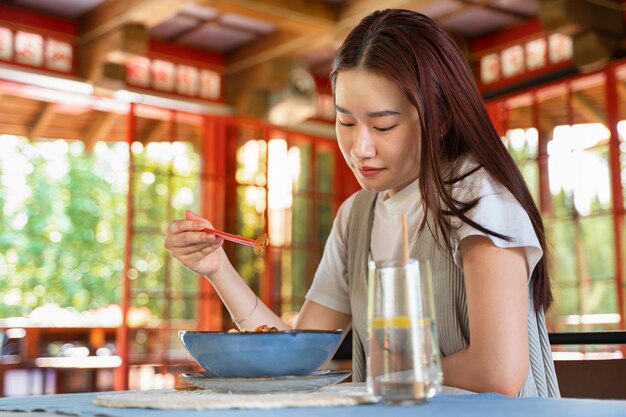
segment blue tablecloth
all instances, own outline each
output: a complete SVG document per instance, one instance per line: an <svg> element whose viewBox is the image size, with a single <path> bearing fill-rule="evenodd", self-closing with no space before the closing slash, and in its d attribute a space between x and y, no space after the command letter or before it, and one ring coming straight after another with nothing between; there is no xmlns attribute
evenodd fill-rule
<svg viewBox="0 0 626 417"><path fill-rule="evenodd" d="M592 400L528 398L520 399L493 394L449 395L442 394L425 404L405 406L386 406L381 404L339 407L301 408L229 410L205 410L201 411L183 410L159 410L126 408L122 409L94 406L90 400L98 393L66 394L40 396L0 398L0 411L39 411L56 412L66 415L87 416L144 417L189 417L212 416L243 417L288 417L315 417L324 416L341 417L348 416L353 417L414 416L445 417L457 416L468 417L514 417L519 416L530 417L608 417L619 416L626 417L626 401Z"/></svg>

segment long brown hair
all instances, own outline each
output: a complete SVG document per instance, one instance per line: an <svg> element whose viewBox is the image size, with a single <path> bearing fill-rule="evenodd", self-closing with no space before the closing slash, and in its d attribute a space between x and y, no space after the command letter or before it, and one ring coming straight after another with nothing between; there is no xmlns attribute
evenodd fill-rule
<svg viewBox="0 0 626 417"><path fill-rule="evenodd" d="M449 236L453 230L449 216L455 216L475 228L491 235L510 240L510 238L489 230L468 218L465 213L477 204L478 200L466 202L456 200L451 196L450 185L472 174L474 170L459 176L454 173L451 178L444 173L444 165L458 161L463 157L470 156L495 179L510 191L528 214L544 254L532 273L532 294L535 310L548 309L552 300L546 256L547 250L543 222L522 175L492 124L467 62L450 36L426 16L410 10L386 10L375 12L365 18L350 32L335 57L330 77L334 91L338 71L357 68L372 71L395 82L418 111L422 138L419 182L425 213L422 230L430 213L439 236ZM450 250L448 238L442 243Z"/></svg>

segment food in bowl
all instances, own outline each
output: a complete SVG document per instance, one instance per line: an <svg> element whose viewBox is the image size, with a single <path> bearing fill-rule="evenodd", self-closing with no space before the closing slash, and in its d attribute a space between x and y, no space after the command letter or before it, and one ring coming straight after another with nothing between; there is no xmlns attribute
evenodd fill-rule
<svg viewBox="0 0 626 417"><path fill-rule="evenodd" d="M264 325L266 324L258 326L255 330L254 328L254 332L278 332L279 330L275 327L271 327L267 325ZM228 333L230 333L249 332L250 330L243 328L242 330L234 329L236 328L232 328L228 330Z"/></svg>
<svg viewBox="0 0 626 417"><path fill-rule="evenodd" d="M179 336L184 346L196 362L205 370L207 375L215 377L255 377L307 375L318 369L332 356L339 346L344 334L344 330L289 330L272 332L236 332L198 331L180 331Z"/></svg>

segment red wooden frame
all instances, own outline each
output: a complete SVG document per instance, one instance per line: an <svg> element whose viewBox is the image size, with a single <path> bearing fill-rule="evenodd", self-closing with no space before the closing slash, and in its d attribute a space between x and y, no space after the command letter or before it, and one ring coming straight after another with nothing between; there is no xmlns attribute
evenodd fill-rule
<svg viewBox="0 0 626 417"><path fill-rule="evenodd" d="M479 88L483 94L499 90L503 88L522 84L537 78L569 68L573 66L573 61L569 60L553 64L548 62L542 67L532 70L525 70L520 74L506 78L502 77L498 80L488 84L482 83L480 75L480 60L484 55L495 52L499 52L508 47L516 45L521 45L528 41L542 37L546 38L549 34L544 29L538 19L532 19L514 26L508 29L498 32L497 36L490 34L470 41L470 47L473 56L474 72L477 83Z"/></svg>
<svg viewBox="0 0 626 417"><path fill-rule="evenodd" d="M626 330L626 309L624 297L624 263L622 259L624 242L621 235L626 212L623 199L621 178L620 147L619 135L617 131L617 123L619 119L619 104L615 73L617 66L626 65L626 60L620 60L612 63L604 69L588 74L575 75L546 83L540 86L518 91L486 102L488 109L506 107L507 100L524 94L531 94L534 124L539 127L539 110L537 104L537 92L556 86L565 86L566 90L567 111L568 123L572 124L573 120L572 111L572 83L578 79L591 76L595 73L602 73L605 77L605 97L606 121L611 135L609 143L609 167L611 175L612 213L614 238L615 280L617 308L620 315L619 329ZM539 171L540 206L542 213L552 213L552 201L550 195L547 172L548 157L546 148L547 144L539 133L539 151L537 159ZM491 110L489 113L495 126L501 126L507 129L507 111L499 112Z"/></svg>

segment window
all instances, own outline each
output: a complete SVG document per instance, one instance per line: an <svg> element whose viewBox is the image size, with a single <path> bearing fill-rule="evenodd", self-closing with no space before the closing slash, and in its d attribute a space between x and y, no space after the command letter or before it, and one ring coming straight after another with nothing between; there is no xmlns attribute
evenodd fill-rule
<svg viewBox="0 0 626 417"><path fill-rule="evenodd" d="M335 142L301 134L270 130L252 125L230 130L237 142L235 175L236 181L236 217L231 219L238 233L248 238L257 238L267 228L270 238L270 245L264 257L257 257L250 248L239 246L225 249L234 256L237 269L251 286L260 293L262 299L287 320L291 320L302 305L320 259L326 239L330 231L337 206L336 202L345 198L336 187L336 166L339 153Z"/></svg>
<svg viewBox="0 0 626 417"><path fill-rule="evenodd" d="M611 114L607 111L606 78L604 73L587 75L503 99L506 111L504 140L521 170L535 200L542 211L551 258L551 272L555 302L549 314L549 326L556 331L585 331L618 329L622 324L623 305L620 294L621 275L615 249L621 246L615 235L617 223L623 217L623 208L614 206L614 196L611 186L612 170L617 169L611 163Z"/></svg>
<svg viewBox="0 0 626 417"><path fill-rule="evenodd" d="M131 332L130 354L141 363L167 352L171 359L185 359L185 354L177 335L178 329L196 329L198 313L199 278L172 258L163 246L165 231L171 220L184 218L186 209L199 213L201 193L201 156L199 152L203 122L202 118L187 114L156 109L145 106L135 106L135 141L131 144L132 170L132 237L130 267L128 273L130 281L130 304L132 308L128 318L129 326L136 329Z"/></svg>
<svg viewBox="0 0 626 417"><path fill-rule="evenodd" d="M119 281L123 267L121 257L124 245L124 222L118 222L126 216L128 148L125 143L98 143L91 152L86 150L83 142L63 139L32 142L23 137L4 135L0 137L0 209L0 317L31 316L42 325L60 325L63 318L50 313L51 309L66 308L64 317L81 322L79 311L92 311L91 319L98 320L95 312L117 302Z"/></svg>

